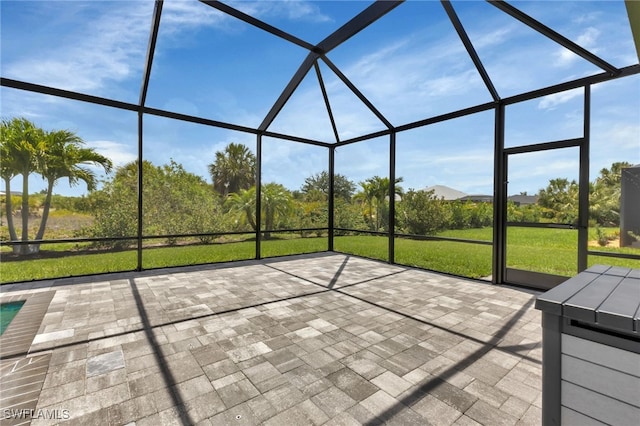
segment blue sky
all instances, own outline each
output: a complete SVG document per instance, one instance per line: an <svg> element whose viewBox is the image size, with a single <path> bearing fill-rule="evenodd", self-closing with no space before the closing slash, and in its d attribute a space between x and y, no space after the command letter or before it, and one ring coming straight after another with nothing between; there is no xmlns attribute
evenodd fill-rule
<svg viewBox="0 0 640 426"><path fill-rule="evenodd" d="M250 127L258 126L308 52L194 0L166 0L164 6L146 105ZM2 39L1 76L134 103L138 101L154 1L1 1L0 6ZM395 126L492 100L438 1L408 1L326 55ZM597 68L483 1L453 1L454 6L501 97L505 97L600 72ZM443 184L470 194L491 193L493 178L493 112L487 112L397 134L397 176L403 176L405 189ZM76 132L87 144L122 165L137 158L137 117L136 113L4 88L0 89L2 117L24 116L47 130L68 129ZM619 68L638 63L623 1L539 1L511 3ZM591 177L615 161L640 162L640 77L636 76L592 86ZM256 136L146 115L144 158L160 165L172 159L209 180L207 166L228 142L244 143L254 151ZM582 136L582 90L576 90L507 107L506 145L515 146ZM371 3L363 1L234 1L229 4L315 45ZM326 149L265 137L263 182L275 181L297 190L308 176L328 168ZM268 130L327 141L334 138L314 72L306 77ZM536 192L553 177L577 178L578 156L575 148L551 152L512 156L509 193ZM383 125L324 64L320 66L341 139L384 129ZM336 152L336 171L357 182L375 175L388 176L388 138L384 137L339 148ZM83 185L71 189L60 181L55 193L73 196L87 192ZM31 192L46 187L40 178L31 179Z"/></svg>

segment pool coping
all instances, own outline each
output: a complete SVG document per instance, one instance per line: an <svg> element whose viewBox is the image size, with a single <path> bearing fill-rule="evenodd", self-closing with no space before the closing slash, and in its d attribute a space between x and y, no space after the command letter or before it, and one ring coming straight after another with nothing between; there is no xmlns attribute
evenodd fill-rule
<svg viewBox="0 0 640 426"><path fill-rule="evenodd" d="M3 295L0 299L0 303L8 303L13 302L26 301L4 332L0 337L0 359L4 359L27 355L31 345L39 329L50 304L56 292L54 291L46 291L29 294L15 295L9 296Z"/></svg>

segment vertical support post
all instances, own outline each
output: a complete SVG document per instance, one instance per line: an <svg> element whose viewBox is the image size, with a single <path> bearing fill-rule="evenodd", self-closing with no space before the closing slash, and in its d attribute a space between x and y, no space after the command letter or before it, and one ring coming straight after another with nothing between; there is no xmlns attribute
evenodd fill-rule
<svg viewBox="0 0 640 426"><path fill-rule="evenodd" d="M335 188L334 184L335 176L335 146L331 146L329 149L328 167L329 173L328 204L328 251L334 251L334 230L335 224L334 220L335 198Z"/></svg>
<svg viewBox="0 0 640 426"><path fill-rule="evenodd" d="M585 85L584 90L584 114L583 123L584 127L583 134L583 139L580 145L579 184L579 191L578 234L578 259L577 272L579 273L587 269L588 261L588 232L589 210L589 175L590 153L590 118L591 94L590 85Z"/></svg>
<svg viewBox="0 0 640 426"><path fill-rule="evenodd" d="M261 220L261 180L262 158L262 134L257 134L256 151L256 208L255 212L256 216L256 235L255 239L256 245L256 259L261 259L261 231L262 227Z"/></svg>
<svg viewBox="0 0 640 426"><path fill-rule="evenodd" d="M143 267L142 251L143 247L143 113L141 108L138 112L138 146L137 191L138 198L137 199L137 264L136 271L142 271Z"/></svg>
<svg viewBox="0 0 640 426"><path fill-rule="evenodd" d="M558 316L543 311L542 316L543 339L542 346L542 423L544 426L561 425L561 420L561 346L562 318Z"/></svg>
<svg viewBox="0 0 640 426"><path fill-rule="evenodd" d="M163 0L156 0L154 5L153 18L150 37L147 52L139 101L138 118L138 178L137 182L138 190L138 197L137 204L138 208L137 221L137 271L141 271L143 267L142 251L143 247L143 154L143 116L150 77L157 39L163 5Z"/></svg>
<svg viewBox="0 0 640 426"><path fill-rule="evenodd" d="M394 239L395 233L395 198L396 164L396 133L393 129L390 134L389 166L389 208L388 219L389 223L388 234L389 241L388 242L388 262L392 264L395 263L395 243Z"/></svg>
<svg viewBox="0 0 640 426"><path fill-rule="evenodd" d="M507 165L506 157L504 153L505 106L503 102L499 102L495 109L494 150L494 184L493 219L493 247L492 284L500 284L504 282L506 265L505 261L506 243L506 203L507 197L506 193Z"/></svg>

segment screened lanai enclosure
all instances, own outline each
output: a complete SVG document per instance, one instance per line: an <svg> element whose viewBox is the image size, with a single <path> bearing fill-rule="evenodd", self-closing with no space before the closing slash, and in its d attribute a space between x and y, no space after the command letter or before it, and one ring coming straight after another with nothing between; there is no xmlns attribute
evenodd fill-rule
<svg viewBox="0 0 640 426"><path fill-rule="evenodd" d="M2 282L12 282L264 258L302 253L337 252L466 277L547 289L594 264L640 266L640 229L620 228L640 213L637 165L640 161L640 3L632 1L559 2L486 1L186 1L2 2L2 29Z"/></svg>

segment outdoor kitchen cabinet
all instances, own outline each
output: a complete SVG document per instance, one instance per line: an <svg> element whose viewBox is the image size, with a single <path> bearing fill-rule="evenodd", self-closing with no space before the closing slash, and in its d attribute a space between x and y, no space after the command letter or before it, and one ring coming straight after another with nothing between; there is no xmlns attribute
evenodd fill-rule
<svg viewBox="0 0 640 426"><path fill-rule="evenodd" d="M543 425L640 425L640 269L595 265L538 297L536 301L536 308L542 311L543 342L542 403L542 415Z"/></svg>

